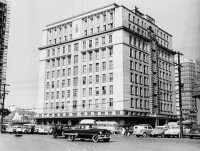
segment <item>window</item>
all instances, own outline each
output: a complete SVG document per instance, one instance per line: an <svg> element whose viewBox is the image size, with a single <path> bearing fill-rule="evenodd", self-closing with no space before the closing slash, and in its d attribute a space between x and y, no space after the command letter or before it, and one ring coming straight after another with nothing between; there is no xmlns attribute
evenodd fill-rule
<svg viewBox="0 0 200 151"><path fill-rule="evenodd" d="M57 77L60 77L60 70L57 70Z"/></svg>
<svg viewBox="0 0 200 151"><path fill-rule="evenodd" d="M113 61L111 61L113 60L109 61L109 69L113 69Z"/></svg>
<svg viewBox="0 0 200 151"><path fill-rule="evenodd" d="M106 49L102 49L102 59L106 58Z"/></svg>
<svg viewBox="0 0 200 151"><path fill-rule="evenodd" d="M99 72L99 63L96 63L96 72Z"/></svg>
<svg viewBox="0 0 200 151"><path fill-rule="evenodd" d="M65 66L66 64L65 58L62 58L62 65Z"/></svg>
<svg viewBox="0 0 200 151"><path fill-rule="evenodd" d="M79 45L80 44L76 43L74 45L74 52L78 51L79 47Z"/></svg>
<svg viewBox="0 0 200 151"><path fill-rule="evenodd" d="M86 41L84 41L83 44L83 49L86 49Z"/></svg>
<svg viewBox="0 0 200 151"><path fill-rule="evenodd" d="M102 108L105 108L106 104L106 99L102 99Z"/></svg>
<svg viewBox="0 0 200 151"><path fill-rule="evenodd" d="M71 45L68 45L68 53L71 53Z"/></svg>
<svg viewBox="0 0 200 151"><path fill-rule="evenodd" d="M92 46L92 40L89 40L89 48L93 47Z"/></svg>
<svg viewBox="0 0 200 151"><path fill-rule="evenodd" d="M77 89L73 89L73 96L74 98L77 97L78 91Z"/></svg>
<svg viewBox="0 0 200 151"><path fill-rule="evenodd" d="M68 65L71 65L71 56L69 56L68 59Z"/></svg>
<svg viewBox="0 0 200 151"><path fill-rule="evenodd" d="M65 97L65 91L62 91L62 99L66 98Z"/></svg>
<svg viewBox="0 0 200 151"><path fill-rule="evenodd" d="M86 95L86 88L83 88L83 97L87 96Z"/></svg>
<svg viewBox="0 0 200 151"><path fill-rule="evenodd" d="M113 98L109 98L109 107L113 107Z"/></svg>
<svg viewBox="0 0 200 151"><path fill-rule="evenodd" d="M83 60L83 62L86 62L86 54L84 54L86 53L82 54Z"/></svg>
<svg viewBox="0 0 200 151"><path fill-rule="evenodd" d="M56 102L56 109L59 109L59 102Z"/></svg>
<svg viewBox="0 0 200 151"><path fill-rule="evenodd" d="M95 78L96 80L95 79L96 83L99 83L99 75L94 76L97 78Z"/></svg>
<svg viewBox="0 0 200 151"><path fill-rule="evenodd" d="M89 52L89 61L93 61L91 60L93 59L92 52Z"/></svg>
<svg viewBox="0 0 200 151"><path fill-rule="evenodd" d="M97 37L95 40L95 46L98 46L99 42L99 39Z"/></svg>
<svg viewBox="0 0 200 151"><path fill-rule="evenodd" d="M46 87L48 90L49 86L49 82L46 83Z"/></svg>
<svg viewBox="0 0 200 151"><path fill-rule="evenodd" d="M50 67L50 61L46 61L46 65L49 70Z"/></svg>
<svg viewBox="0 0 200 151"><path fill-rule="evenodd" d="M64 108L64 102L62 102L61 107L63 110Z"/></svg>
<svg viewBox="0 0 200 151"><path fill-rule="evenodd" d="M48 70L47 75L47 79L51 78L50 77L50 72Z"/></svg>
<svg viewBox="0 0 200 151"><path fill-rule="evenodd" d="M139 94L138 86L135 86L135 95L138 96Z"/></svg>
<svg viewBox="0 0 200 151"><path fill-rule="evenodd" d="M70 90L67 90L67 98L70 98Z"/></svg>
<svg viewBox="0 0 200 151"><path fill-rule="evenodd" d="M112 82L113 82L113 73L109 73L109 81Z"/></svg>
<svg viewBox="0 0 200 151"><path fill-rule="evenodd" d="M112 57L113 57L113 48L109 48L109 56Z"/></svg>
<svg viewBox="0 0 200 151"><path fill-rule="evenodd" d="M72 75L71 74L71 68L68 68L68 76Z"/></svg>
<svg viewBox="0 0 200 151"><path fill-rule="evenodd" d="M52 81L52 88L54 88L54 81Z"/></svg>
<svg viewBox="0 0 200 151"><path fill-rule="evenodd" d="M102 44L105 44L105 37L102 37Z"/></svg>
<svg viewBox="0 0 200 151"><path fill-rule="evenodd" d="M89 88L89 96L92 96L92 88Z"/></svg>
<svg viewBox="0 0 200 151"><path fill-rule="evenodd" d="M55 56L55 49L52 49L52 56Z"/></svg>
<svg viewBox="0 0 200 151"><path fill-rule="evenodd" d="M73 103L73 109L76 109L77 107L77 100L74 100Z"/></svg>
<svg viewBox="0 0 200 151"><path fill-rule="evenodd" d="M95 57L97 61L99 58L99 51L95 51Z"/></svg>
<svg viewBox="0 0 200 151"><path fill-rule="evenodd" d="M110 94L113 94L113 85L111 85L110 84L109 89Z"/></svg>
<svg viewBox="0 0 200 151"><path fill-rule="evenodd" d="M85 100L82 100L82 108L85 108Z"/></svg>
<svg viewBox="0 0 200 151"><path fill-rule="evenodd" d="M89 84L92 84L92 76L89 76Z"/></svg>
<svg viewBox="0 0 200 151"><path fill-rule="evenodd" d="M74 63L78 63L78 55L75 55L74 58Z"/></svg>
<svg viewBox="0 0 200 151"><path fill-rule="evenodd" d="M106 70L106 62L102 62L102 71Z"/></svg>
<svg viewBox="0 0 200 151"><path fill-rule="evenodd" d="M83 77L83 85L87 84L86 83L86 77Z"/></svg>
<svg viewBox="0 0 200 151"><path fill-rule="evenodd" d="M102 95L106 95L106 86L102 86Z"/></svg>
<svg viewBox="0 0 200 151"><path fill-rule="evenodd" d="M71 79L68 79L68 81L67 86L70 87L71 83Z"/></svg>
<svg viewBox="0 0 200 151"><path fill-rule="evenodd" d="M86 65L83 65L83 73L86 73Z"/></svg>
<svg viewBox="0 0 200 151"><path fill-rule="evenodd" d="M92 64L89 64L89 71L91 74L92 70Z"/></svg>
<svg viewBox="0 0 200 151"><path fill-rule="evenodd" d="M52 60L52 68L56 67L55 66L55 60Z"/></svg>
<svg viewBox="0 0 200 151"><path fill-rule="evenodd" d="M90 109L92 105L92 100L90 99L88 103L89 107Z"/></svg>
<svg viewBox="0 0 200 151"><path fill-rule="evenodd" d="M49 92L46 92L46 100L50 99L49 98Z"/></svg>
<svg viewBox="0 0 200 151"><path fill-rule="evenodd" d="M106 81L106 74L103 74L102 77L102 83L105 83Z"/></svg>
<svg viewBox="0 0 200 151"><path fill-rule="evenodd" d="M54 92L51 92L51 99L54 99Z"/></svg>
<svg viewBox="0 0 200 151"><path fill-rule="evenodd" d="M112 43L112 35L109 35L109 43Z"/></svg>
<svg viewBox="0 0 200 151"><path fill-rule="evenodd" d="M66 87L65 86L65 80L62 80L62 88Z"/></svg>
<svg viewBox="0 0 200 151"><path fill-rule="evenodd" d="M74 77L76 78L73 78L73 86L77 86L78 84L78 77Z"/></svg>
<svg viewBox="0 0 200 151"><path fill-rule="evenodd" d="M62 69L62 76L65 77L65 69Z"/></svg>
<svg viewBox="0 0 200 151"><path fill-rule="evenodd" d="M56 83L58 89L59 87L59 80L57 80L57 85Z"/></svg>
<svg viewBox="0 0 200 151"><path fill-rule="evenodd" d="M95 99L95 107L98 108L99 106L99 99Z"/></svg>
<svg viewBox="0 0 200 151"><path fill-rule="evenodd" d="M78 66L74 66L74 73L72 74L77 75L78 73Z"/></svg>
<svg viewBox="0 0 200 151"><path fill-rule="evenodd" d="M47 50L47 57L50 57L50 50Z"/></svg>
<svg viewBox="0 0 200 151"><path fill-rule="evenodd" d="M95 90L95 95L98 96L99 94L99 87L96 87Z"/></svg>

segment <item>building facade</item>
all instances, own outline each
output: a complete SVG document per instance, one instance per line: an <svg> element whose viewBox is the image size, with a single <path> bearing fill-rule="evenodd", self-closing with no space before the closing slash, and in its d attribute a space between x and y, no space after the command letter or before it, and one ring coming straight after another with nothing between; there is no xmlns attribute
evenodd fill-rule
<svg viewBox="0 0 200 151"><path fill-rule="evenodd" d="M10 16L10 2L6 0L0 0L0 86L2 91L3 89L3 85L1 84L4 84L6 80L6 77L7 61L8 43L9 30ZM0 94L2 92L1 90ZM2 96L1 94L0 96ZM1 99L2 101L2 98Z"/></svg>
<svg viewBox="0 0 200 151"><path fill-rule="evenodd" d="M196 81L196 78L199 77L200 73L200 65L199 67L200 61L182 58L181 61L181 77L182 89L181 87L182 95L182 113L184 120L186 120L193 121L193 122L197 121L197 103L194 97L193 96L193 88ZM176 66L176 92L177 108L177 112L178 116L180 114L179 101L179 97L178 88L179 90L178 81L178 70Z"/></svg>
<svg viewBox="0 0 200 151"><path fill-rule="evenodd" d="M174 86L175 77L174 72L174 53L172 49L172 36L157 26L154 19L147 15L142 14L137 8L130 10L126 7L115 4L111 4L52 24L46 26L43 32L42 46L39 48L40 58L39 76L40 78L39 87L38 110L38 114L36 118L39 123L63 123L74 124L83 118L92 118L98 120L109 120L116 121L122 125L129 124L147 123L159 125L176 118L176 112Z"/></svg>

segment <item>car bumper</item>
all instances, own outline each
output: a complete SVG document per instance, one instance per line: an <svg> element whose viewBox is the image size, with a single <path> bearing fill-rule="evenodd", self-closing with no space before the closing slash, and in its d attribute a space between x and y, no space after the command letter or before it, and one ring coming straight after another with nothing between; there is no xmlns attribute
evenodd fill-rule
<svg viewBox="0 0 200 151"><path fill-rule="evenodd" d="M99 140L104 139L110 139L112 137L109 135L99 135L98 138Z"/></svg>

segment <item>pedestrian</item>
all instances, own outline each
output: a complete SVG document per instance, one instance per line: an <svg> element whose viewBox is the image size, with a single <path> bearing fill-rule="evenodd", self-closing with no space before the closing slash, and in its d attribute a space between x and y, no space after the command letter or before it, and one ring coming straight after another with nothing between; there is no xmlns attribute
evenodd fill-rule
<svg viewBox="0 0 200 151"><path fill-rule="evenodd" d="M128 127L126 127L125 134L126 136L130 136L128 135L129 131Z"/></svg>
<svg viewBox="0 0 200 151"><path fill-rule="evenodd" d="M122 135L125 136L125 129L126 128L122 127Z"/></svg>

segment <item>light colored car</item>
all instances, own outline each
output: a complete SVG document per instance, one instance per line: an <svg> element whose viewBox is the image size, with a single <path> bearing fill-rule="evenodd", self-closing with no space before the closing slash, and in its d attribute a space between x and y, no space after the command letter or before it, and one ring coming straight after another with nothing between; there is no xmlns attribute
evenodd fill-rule
<svg viewBox="0 0 200 151"><path fill-rule="evenodd" d="M180 128L178 127L172 127L172 128L164 132L164 136L167 137L172 137L170 136L174 137L177 137L177 139L180 135ZM188 134L190 130L191 129L183 129L183 135L188 135Z"/></svg>
<svg viewBox="0 0 200 151"><path fill-rule="evenodd" d="M54 131L53 130L51 125L36 125L35 128L34 132L36 133L43 134L50 134Z"/></svg>
<svg viewBox="0 0 200 151"><path fill-rule="evenodd" d="M145 137L150 135L150 134L153 130L152 126L149 124L138 124L140 125L135 125L134 128L134 133L133 134L137 136L135 137L140 137L141 136Z"/></svg>
<svg viewBox="0 0 200 151"><path fill-rule="evenodd" d="M150 137L158 137L159 136L164 137L164 132L170 128L166 126L156 126L150 134Z"/></svg>
<svg viewBox="0 0 200 151"><path fill-rule="evenodd" d="M7 126L5 131L6 133L10 133L11 134L16 132L16 127L14 126L9 126L11 125Z"/></svg>

